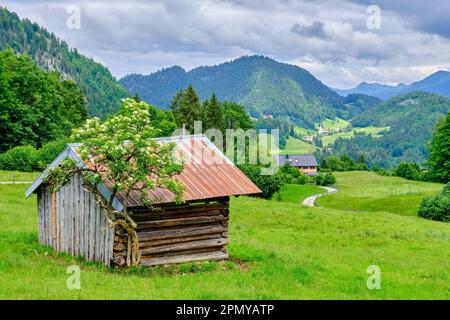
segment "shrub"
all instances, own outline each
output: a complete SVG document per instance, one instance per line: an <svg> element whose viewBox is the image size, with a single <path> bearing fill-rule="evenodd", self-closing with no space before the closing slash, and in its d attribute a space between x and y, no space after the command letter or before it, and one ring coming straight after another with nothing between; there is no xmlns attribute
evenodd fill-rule
<svg viewBox="0 0 450 320"><path fill-rule="evenodd" d="M321 167L322 171L326 170L335 171L367 171L368 167L363 156L362 155L356 164L353 159L346 155L338 156L332 155L326 157L322 160Z"/></svg>
<svg viewBox="0 0 450 320"><path fill-rule="evenodd" d="M336 179L334 175L332 173L328 173L324 174L323 173L319 173L315 178L316 185L323 186L331 185L336 183Z"/></svg>
<svg viewBox="0 0 450 320"><path fill-rule="evenodd" d="M368 171L369 169L368 165L365 163L356 163L354 166L354 170L357 171Z"/></svg>
<svg viewBox="0 0 450 320"><path fill-rule="evenodd" d="M242 165L238 168L254 183L260 188L262 192L261 197L266 199L270 199L274 193L279 192L282 185L282 180L279 173L272 175L260 175L261 169L261 165Z"/></svg>
<svg viewBox="0 0 450 320"><path fill-rule="evenodd" d="M335 171L345 171L345 166L343 162L340 157L336 156L328 156L323 159L321 166L321 168L330 170Z"/></svg>
<svg viewBox="0 0 450 320"><path fill-rule="evenodd" d="M291 183L295 184L304 185L310 182L310 178L307 176L303 174L300 174L300 176L291 180Z"/></svg>
<svg viewBox="0 0 450 320"><path fill-rule="evenodd" d="M66 146L69 141L68 137L47 143L42 146L42 148L38 149L36 153L37 157L37 166L36 170L43 170L62 152Z"/></svg>
<svg viewBox="0 0 450 320"><path fill-rule="evenodd" d="M37 166L37 158L36 149L31 146L19 146L11 149L0 155L0 170L18 171L27 172L32 172Z"/></svg>
<svg viewBox="0 0 450 320"><path fill-rule="evenodd" d="M324 174L320 173L316 176L315 177L315 181L316 185L321 186L319 185L323 185L323 182Z"/></svg>
<svg viewBox="0 0 450 320"><path fill-rule="evenodd" d="M373 169L375 172L382 176L390 176L392 175L390 171L384 168L381 168L377 167Z"/></svg>
<svg viewBox="0 0 450 320"><path fill-rule="evenodd" d="M409 180L421 180L421 174L419 166L415 163L403 162L401 162L394 171L394 175L400 177L402 177Z"/></svg>
<svg viewBox="0 0 450 320"><path fill-rule="evenodd" d="M283 183L296 184L301 184L303 185L309 182L309 177L301 173L299 169L295 167L291 167L288 163L280 167L280 168L278 173L279 177Z"/></svg>
<svg viewBox="0 0 450 320"><path fill-rule="evenodd" d="M419 216L427 219L439 221L450 222L450 183L448 183L441 192L434 196L428 197L423 199L420 204L418 211Z"/></svg>
<svg viewBox="0 0 450 320"><path fill-rule="evenodd" d="M18 171L27 172L45 169L57 156L65 147L69 139L65 138L44 144L41 148L37 150L32 146L18 146L11 149L0 155L0 170Z"/></svg>

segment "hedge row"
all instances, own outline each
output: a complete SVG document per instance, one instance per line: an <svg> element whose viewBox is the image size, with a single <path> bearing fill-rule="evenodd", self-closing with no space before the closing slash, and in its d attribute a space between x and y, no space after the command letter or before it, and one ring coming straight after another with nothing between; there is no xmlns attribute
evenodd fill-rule
<svg viewBox="0 0 450 320"><path fill-rule="evenodd" d="M68 141L67 139L59 139L61 140L53 141L43 145L39 150L32 146L21 146L15 147L1 154L0 155L0 170L30 172L43 170L65 147Z"/></svg>

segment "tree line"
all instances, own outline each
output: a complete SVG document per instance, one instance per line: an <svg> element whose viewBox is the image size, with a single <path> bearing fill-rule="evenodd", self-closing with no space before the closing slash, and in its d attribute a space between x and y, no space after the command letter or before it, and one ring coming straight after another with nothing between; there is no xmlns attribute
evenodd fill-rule
<svg viewBox="0 0 450 320"><path fill-rule="evenodd" d="M246 111L244 106L236 102L226 101L220 102L215 93L212 93L211 97L201 102L199 97L191 83L186 89L180 89L172 99L170 106L173 115L178 128L184 128L192 134L194 131L194 125L195 121L202 121L203 132L209 129L216 129L223 132L227 129L239 129L246 130L255 128L254 124Z"/></svg>
<svg viewBox="0 0 450 320"><path fill-rule="evenodd" d="M61 79L58 73L46 72L41 69L26 55L15 55L12 50L5 50L0 52L0 153L17 146L28 145L39 148L46 143L69 135L72 129L82 124L88 116L85 97L74 82Z"/></svg>
<svg viewBox="0 0 450 320"><path fill-rule="evenodd" d="M64 78L73 80L86 98L88 111L91 116L97 116L104 118L109 114L116 112L119 108L121 99L130 95L126 89L121 86L111 74L107 68L90 58L85 57L76 50L69 47L67 43L57 38L54 34L49 32L44 28L33 22L27 19L20 19L16 14L9 11L5 8L0 8L0 50L11 49L18 54L27 54L40 67L48 71L56 71L63 75Z"/></svg>

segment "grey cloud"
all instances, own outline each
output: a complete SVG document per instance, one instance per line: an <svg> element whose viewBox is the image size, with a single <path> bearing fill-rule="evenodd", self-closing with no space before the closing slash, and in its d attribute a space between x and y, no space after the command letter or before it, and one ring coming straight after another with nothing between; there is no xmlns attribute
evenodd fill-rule
<svg viewBox="0 0 450 320"><path fill-rule="evenodd" d="M399 0L379 0L375 1L369 0L351 0L352 2L368 6L374 4L379 6L383 12L392 12L402 17L406 25L421 32L433 34L441 36L450 40L450 6L448 0L430 0L432 1L416 0L405 1Z"/></svg>
<svg viewBox="0 0 450 320"><path fill-rule="evenodd" d="M138 0L123 1L113 0L45 0L7 0L2 2L6 7L43 25L83 53L105 63L117 77L130 73L147 73L176 64L188 69L201 65L215 64L246 54L263 54L282 61L296 61L307 57L313 61L320 74L321 80L331 84L342 81L371 81L360 70L368 70L378 63L380 68L420 66L440 65L450 60L450 44L441 38L429 36L423 26L418 33L415 28L433 22L429 18L421 20L422 11L431 16L438 16L427 12L440 9L428 3L428 11L422 8L416 12L409 7L419 8L418 0L403 4L404 14L398 1L379 1L382 9L382 29L372 32L366 28L367 14L365 8L373 1L303 0L154 0L150 1ZM65 10L67 5L80 5L82 30L69 30L66 26L67 14ZM449 23L435 23L436 33ZM411 78L416 69L410 68ZM405 74L398 71L404 81Z"/></svg>
<svg viewBox="0 0 450 320"><path fill-rule="evenodd" d="M317 38L324 39L328 38L328 34L325 31L325 24L322 22L318 21L314 21L311 25L302 25L298 23L294 24L291 28L291 32L295 33L296 34L308 37L313 37Z"/></svg>

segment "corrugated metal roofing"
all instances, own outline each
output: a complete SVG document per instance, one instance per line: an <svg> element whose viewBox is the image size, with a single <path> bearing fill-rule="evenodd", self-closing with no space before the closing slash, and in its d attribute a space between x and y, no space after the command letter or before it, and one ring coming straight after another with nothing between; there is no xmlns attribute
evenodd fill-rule
<svg viewBox="0 0 450 320"><path fill-rule="evenodd" d="M311 166L313 167L317 167L318 165L317 161L314 155L278 155L280 156L276 156L277 161L280 166L284 165L287 161L291 166L298 167L307 167Z"/></svg>
<svg viewBox="0 0 450 320"><path fill-rule="evenodd" d="M181 156L184 162L184 169L177 177L184 186L185 190L184 197L184 201L198 201L234 195L243 195L256 194L262 191L255 185L204 135L195 135L193 136L183 136L157 139L160 143L173 142L176 144L176 149ZM166 189L162 188L148 191L149 197L154 204L159 204L172 203L174 200L174 195ZM140 199L140 193L136 191L130 194L128 206L134 207L143 205ZM40 176L37 180L27 192L27 196L36 190L38 186L42 183L43 177ZM68 146L75 155L77 145L72 144ZM122 203L123 199L119 194L116 199ZM105 185L107 189L111 184L106 182ZM53 167L58 163L52 163Z"/></svg>

